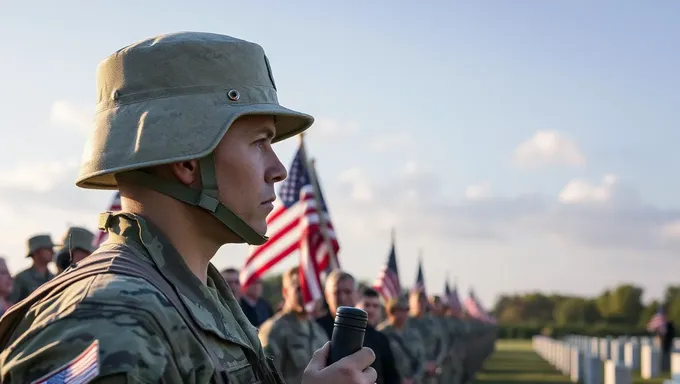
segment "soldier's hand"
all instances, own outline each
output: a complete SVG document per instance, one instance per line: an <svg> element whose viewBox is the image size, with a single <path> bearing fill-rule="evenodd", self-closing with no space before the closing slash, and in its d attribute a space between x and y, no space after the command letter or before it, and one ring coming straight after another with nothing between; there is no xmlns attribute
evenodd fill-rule
<svg viewBox="0 0 680 384"><path fill-rule="evenodd" d="M375 353L369 348L365 347L355 353L340 360L327 367L327 361L330 349L330 342L327 342L323 347L315 352L303 374L302 384L372 384L376 382L377 378L377 373L370 365L375 359Z"/></svg>

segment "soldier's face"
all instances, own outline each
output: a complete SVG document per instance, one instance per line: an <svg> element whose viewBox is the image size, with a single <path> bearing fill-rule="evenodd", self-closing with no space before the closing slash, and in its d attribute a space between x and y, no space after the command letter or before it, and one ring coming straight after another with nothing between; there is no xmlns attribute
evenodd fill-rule
<svg viewBox="0 0 680 384"><path fill-rule="evenodd" d="M368 323L373 326L375 326L380 322L381 310L381 304L379 298L375 297L364 296L358 303L357 307L364 310L368 316Z"/></svg>
<svg viewBox="0 0 680 384"><path fill-rule="evenodd" d="M238 273L234 272L228 272L223 275L225 279L232 292L237 299L241 297L241 286Z"/></svg>
<svg viewBox="0 0 680 384"><path fill-rule="evenodd" d="M280 161L272 148L272 140L276 132L274 118L267 116L247 116L238 119L231 126L215 150L216 171L220 200L251 227L261 234L265 234L267 229L266 220L267 215L272 211L275 197L274 183L284 180L287 176L286 169Z"/></svg>
<svg viewBox="0 0 680 384"><path fill-rule="evenodd" d="M286 300L287 306L292 309L298 311L304 311L302 292L299 284L299 280L298 276L293 276L283 287L283 295Z"/></svg>
<svg viewBox="0 0 680 384"><path fill-rule="evenodd" d="M42 264L46 264L52 261L53 260L54 252L51 248L42 248L37 250L33 253L34 260L35 259L36 259Z"/></svg>
<svg viewBox="0 0 680 384"><path fill-rule="evenodd" d="M356 303L356 299L355 282L351 279L345 279L338 281L326 297L330 310L334 312L341 306L348 306L353 307Z"/></svg>
<svg viewBox="0 0 680 384"><path fill-rule="evenodd" d="M10 294L12 290L13 283L13 279L10 273L4 260L0 260L0 297L4 297Z"/></svg>

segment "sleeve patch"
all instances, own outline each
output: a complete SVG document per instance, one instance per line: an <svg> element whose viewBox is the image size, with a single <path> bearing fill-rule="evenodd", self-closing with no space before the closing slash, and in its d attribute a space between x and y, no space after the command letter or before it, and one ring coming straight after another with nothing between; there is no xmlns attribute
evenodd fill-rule
<svg viewBox="0 0 680 384"><path fill-rule="evenodd" d="M33 382L33 384L83 384L88 383L99 374L99 349L98 340L95 340L89 347L78 356L63 366Z"/></svg>

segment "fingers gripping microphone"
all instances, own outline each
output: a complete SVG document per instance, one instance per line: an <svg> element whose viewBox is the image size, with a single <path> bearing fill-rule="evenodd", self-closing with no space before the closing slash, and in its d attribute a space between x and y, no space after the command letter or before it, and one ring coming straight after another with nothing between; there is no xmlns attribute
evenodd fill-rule
<svg viewBox="0 0 680 384"><path fill-rule="evenodd" d="M360 309L352 307L342 306L337 309L334 324L334 328L332 333L331 342L328 365L332 364L343 358L352 354L358 351L363 347L365 331L367 324L367 313Z"/></svg>

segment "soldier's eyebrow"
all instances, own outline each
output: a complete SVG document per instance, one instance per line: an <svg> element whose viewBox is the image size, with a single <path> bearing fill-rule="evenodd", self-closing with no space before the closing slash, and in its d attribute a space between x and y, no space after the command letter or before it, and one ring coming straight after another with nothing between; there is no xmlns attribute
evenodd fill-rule
<svg viewBox="0 0 680 384"><path fill-rule="evenodd" d="M256 135L265 134L267 139L272 139L275 137L276 131L275 126L267 124L263 125L256 129Z"/></svg>

